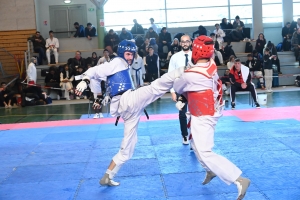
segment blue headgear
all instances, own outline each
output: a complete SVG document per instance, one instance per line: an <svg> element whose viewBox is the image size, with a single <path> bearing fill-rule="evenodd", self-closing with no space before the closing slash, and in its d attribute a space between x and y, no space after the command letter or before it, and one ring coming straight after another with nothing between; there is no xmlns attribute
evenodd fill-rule
<svg viewBox="0 0 300 200"><path fill-rule="evenodd" d="M117 52L118 56L122 58L127 62L124 57L124 53L126 52L130 52L133 53L133 57L135 57L136 50L137 48L134 42L133 42L129 40L123 40L123 41L119 43L118 47L118 51Z"/></svg>

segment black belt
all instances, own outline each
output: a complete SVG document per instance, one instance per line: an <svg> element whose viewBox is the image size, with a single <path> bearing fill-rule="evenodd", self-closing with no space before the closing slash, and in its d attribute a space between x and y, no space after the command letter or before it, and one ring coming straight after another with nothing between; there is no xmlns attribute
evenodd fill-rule
<svg viewBox="0 0 300 200"><path fill-rule="evenodd" d="M120 118L120 117L119 115L116 119L115 126L119 125L118 124L118 122ZM149 116L145 108L144 111L144 112L148 120L149 120Z"/></svg>

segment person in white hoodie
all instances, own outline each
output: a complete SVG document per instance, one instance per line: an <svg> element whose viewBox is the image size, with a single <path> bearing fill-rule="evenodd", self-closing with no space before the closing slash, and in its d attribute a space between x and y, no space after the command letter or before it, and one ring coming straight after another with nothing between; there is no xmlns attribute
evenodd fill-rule
<svg viewBox="0 0 300 200"><path fill-rule="evenodd" d="M220 27L219 24L215 24L215 28L216 28L214 31L216 38L219 44L220 49L221 48L224 41L224 39L223 39L226 35L224 31L223 30L218 27Z"/></svg>
<svg viewBox="0 0 300 200"><path fill-rule="evenodd" d="M32 84L32 85L36 84L37 74L36 70L36 66L35 65L37 61L35 57L32 57L31 60L30 64L28 65L27 72L27 78L26 76L27 82L28 84Z"/></svg>

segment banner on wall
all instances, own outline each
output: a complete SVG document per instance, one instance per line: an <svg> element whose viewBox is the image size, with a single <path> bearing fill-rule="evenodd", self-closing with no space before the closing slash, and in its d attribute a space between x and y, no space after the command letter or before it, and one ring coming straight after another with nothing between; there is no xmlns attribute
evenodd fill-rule
<svg viewBox="0 0 300 200"><path fill-rule="evenodd" d="M100 19L100 27L104 27L104 19Z"/></svg>

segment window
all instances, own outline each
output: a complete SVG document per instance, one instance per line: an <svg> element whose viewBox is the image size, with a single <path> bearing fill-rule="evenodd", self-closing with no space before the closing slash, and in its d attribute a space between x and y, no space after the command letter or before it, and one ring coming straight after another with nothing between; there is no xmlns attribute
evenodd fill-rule
<svg viewBox="0 0 300 200"><path fill-rule="evenodd" d="M300 13L298 12L300 9L300 0L299 1L298 3L294 3L293 4L293 11L294 17L293 15L295 21L296 20L298 19L296 18L300 18ZM293 1L295 2L295 0Z"/></svg>
<svg viewBox="0 0 300 200"><path fill-rule="evenodd" d="M244 24L252 23L252 5L246 5L242 6L230 6L230 19L232 20L231 23L233 23L236 16L238 15L240 18L240 20L244 22Z"/></svg>
<svg viewBox="0 0 300 200"><path fill-rule="evenodd" d="M230 6L235 5L252 5L252 0L242 0L244 1L238 0L230 0Z"/></svg>
<svg viewBox="0 0 300 200"><path fill-rule="evenodd" d="M128 1L120 0L108 0L104 7L104 11L107 12L124 12L139 11L146 10L150 11L153 10L157 10L161 9L163 10L165 9L165 5L164 0L153 0L149 1L133 0Z"/></svg>
<svg viewBox="0 0 300 200"><path fill-rule="evenodd" d="M199 0L191 0L187 1L187 4L184 4L184 1L176 0L166 0L166 7L167 9L182 8L190 8L205 7L222 6L228 6L228 1L222 0L223 1L217 0L211 0L207 1Z"/></svg>
<svg viewBox="0 0 300 200"><path fill-rule="evenodd" d="M281 3L279 4L270 4L262 5L263 23L281 22L282 20L282 5Z"/></svg>

